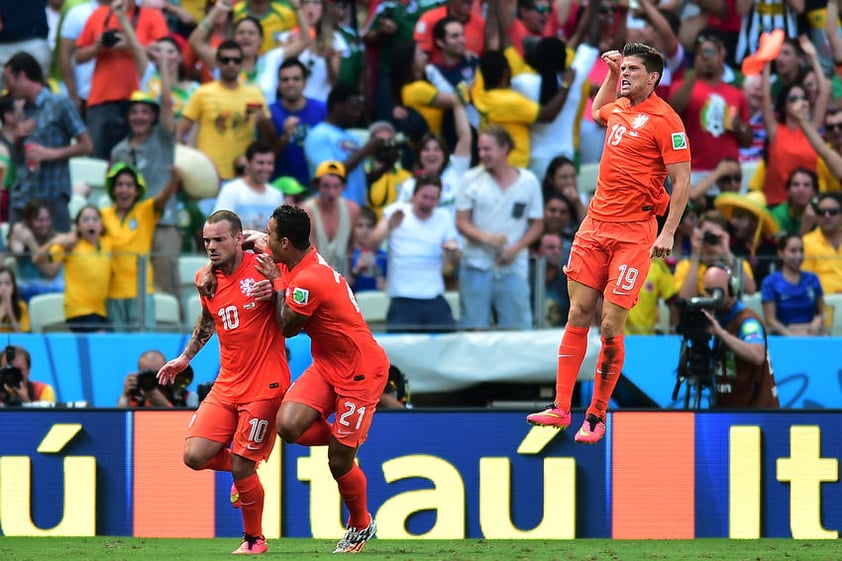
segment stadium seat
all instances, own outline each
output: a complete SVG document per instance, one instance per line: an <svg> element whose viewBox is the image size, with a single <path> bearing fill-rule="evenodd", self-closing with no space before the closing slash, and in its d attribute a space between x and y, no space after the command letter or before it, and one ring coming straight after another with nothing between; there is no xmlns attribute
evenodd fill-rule
<svg viewBox="0 0 842 561"><path fill-rule="evenodd" d="M659 299L657 306L658 311L657 322L655 326L656 332L664 334L671 334L670 319L670 309L663 299Z"/></svg>
<svg viewBox="0 0 842 561"><path fill-rule="evenodd" d="M825 327L831 336L842 336L842 294L826 294L824 297L824 323Z"/></svg>
<svg viewBox="0 0 842 561"><path fill-rule="evenodd" d="M370 134L368 130L364 128L350 128L345 131L356 137L362 147L370 138Z"/></svg>
<svg viewBox="0 0 842 561"><path fill-rule="evenodd" d="M598 162L582 164L580 167L577 179L577 186L580 193L584 194L590 199L596 189L599 164Z"/></svg>
<svg viewBox="0 0 842 561"><path fill-rule="evenodd" d="M42 333L46 331L53 331L62 330L66 328L65 322L64 293L47 293L33 296L29 301L28 306L31 324L31 329L33 333Z"/></svg>
<svg viewBox="0 0 842 561"><path fill-rule="evenodd" d="M741 193L747 193L752 179L757 171L758 165L758 161L752 162L746 162L741 164L742 174Z"/></svg>
<svg viewBox="0 0 842 561"><path fill-rule="evenodd" d="M74 157L69 159L69 166L71 185L75 185L78 183L86 183L91 189L88 198L93 204L98 204L100 196L104 193L105 178L108 170L108 162L102 159L87 157Z"/></svg>
<svg viewBox="0 0 842 561"><path fill-rule="evenodd" d="M761 294L759 290L753 294L749 295L743 295L741 299L742 302L745 306L754 311L763 319L765 324L765 319L761 299Z"/></svg>
<svg viewBox="0 0 842 561"><path fill-rule="evenodd" d="M194 279L196 271L208 263L208 259L207 255L201 254L192 254L188 255L179 255L178 266L179 283L183 294L189 294L195 292L194 285Z"/></svg>
<svg viewBox="0 0 842 561"><path fill-rule="evenodd" d="M188 331L192 331L192 328L199 317L201 313L201 303L199 294L195 292L186 300L185 315L185 322Z"/></svg>
<svg viewBox="0 0 842 561"><path fill-rule="evenodd" d="M450 307L453 318L458 322L460 318L460 299L458 291L446 291L444 295L445 299Z"/></svg>
<svg viewBox="0 0 842 561"><path fill-rule="evenodd" d="M169 294L161 293L154 293L155 309L155 323L157 329L168 331L181 331L180 306L177 298Z"/></svg>
<svg viewBox="0 0 842 561"><path fill-rule="evenodd" d="M355 297L359 306L359 308L364 318L369 325L379 327L385 325L386 318L390 300L384 291L363 291L355 293Z"/></svg>

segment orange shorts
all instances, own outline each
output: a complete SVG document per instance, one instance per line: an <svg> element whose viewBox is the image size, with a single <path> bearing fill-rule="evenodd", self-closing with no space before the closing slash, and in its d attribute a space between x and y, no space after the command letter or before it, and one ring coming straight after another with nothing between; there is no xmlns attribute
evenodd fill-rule
<svg viewBox="0 0 842 561"><path fill-rule="evenodd" d="M364 391L347 392L332 385L328 376L321 372L317 366L311 365L290 387L285 396L284 401L300 403L316 410L326 419L331 413L336 413L331 432L339 442L351 448L356 448L365 442L376 407L383 392L388 378L388 371L382 376L371 376L371 382L366 385Z"/></svg>
<svg viewBox="0 0 842 561"><path fill-rule="evenodd" d="M657 221L653 216L649 221L616 223L599 221L586 216L579 228L572 245L568 262L564 269L569 279L604 293L605 299L627 310L632 308L637 302L639 293L646 279L651 263L650 251L657 235Z"/></svg>
<svg viewBox="0 0 842 561"><path fill-rule="evenodd" d="M231 443L231 452L254 462L268 459L276 441L275 418L283 398L281 397L239 404L224 403L212 390L202 402L192 418L188 427L186 438L200 437L227 445Z"/></svg>

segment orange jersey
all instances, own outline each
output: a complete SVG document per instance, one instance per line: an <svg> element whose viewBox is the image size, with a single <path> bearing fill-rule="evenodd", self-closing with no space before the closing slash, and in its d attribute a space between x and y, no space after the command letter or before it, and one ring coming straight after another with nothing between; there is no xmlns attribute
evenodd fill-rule
<svg viewBox="0 0 842 561"><path fill-rule="evenodd" d="M304 328L311 340L311 354L313 358L313 366L320 369L334 386L344 386L355 376L363 374L371 375L382 367L388 370L389 363L385 352L374 338L360 311L352 292L345 279L328 264L312 247L310 253L291 271L281 268L288 282L285 298L286 305L296 312L309 317Z"/></svg>
<svg viewBox="0 0 842 561"><path fill-rule="evenodd" d="M212 300L201 295L202 306L208 310L214 318L220 349L220 371L214 383L214 389L223 400L232 403L248 402L281 397L290 386L290 373L285 354L285 340L275 318L275 310L273 301L255 301L250 294L252 285L263 278L256 269L256 255L244 252L243 261L229 277L216 270L217 290Z"/></svg>
<svg viewBox="0 0 842 561"><path fill-rule="evenodd" d="M628 98L623 97L599 108L599 116L607 125L605 145L599 168L596 192L589 206L588 215L601 221L626 222L646 220L653 215L662 215L666 210L670 199L663 185L667 174L666 165L691 161L691 156L684 125L673 109L653 92L644 102L632 107Z"/></svg>

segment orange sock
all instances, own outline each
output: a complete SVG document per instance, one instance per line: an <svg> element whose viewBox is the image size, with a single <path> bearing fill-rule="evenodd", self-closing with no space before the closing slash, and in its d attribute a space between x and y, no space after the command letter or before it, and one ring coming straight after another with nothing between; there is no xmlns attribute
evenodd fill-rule
<svg viewBox="0 0 842 561"><path fill-rule="evenodd" d="M573 391L579 372L587 350L589 329L567 325L559 345L556 388L556 402L558 407L564 411L570 412Z"/></svg>
<svg viewBox="0 0 842 561"><path fill-rule="evenodd" d="M299 438L295 443L304 446L319 446L328 445L330 441L331 431L330 425L323 419L320 419L312 424Z"/></svg>
<svg viewBox="0 0 842 561"><path fill-rule="evenodd" d="M236 486L240 497L244 532L250 536L259 537L263 537L262 528L262 518L264 502L264 490L256 473L253 474L243 479L235 481Z"/></svg>
<svg viewBox="0 0 842 561"><path fill-rule="evenodd" d="M358 529L363 529L369 526L370 519L367 507L367 480L363 472L355 462L350 471L336 479L341 497L350 514L349 525Z"/></svg>
<svg viewBox="0 0 842 561"><path fill-rule="evenodd" d="M231 449L223 448L214 456L203 465L201 469L209 469L217 471L222 471L231 472Z"/></svg>
<svg viewBox="0 0 842 561"><path fill-rule="evenodd" d="M592 401L586 413L595 415L604 421L610 399L619 377L624 361L624 334L608 338L602 337L602 347L598 357L594 383L594 391Z"/></svg>

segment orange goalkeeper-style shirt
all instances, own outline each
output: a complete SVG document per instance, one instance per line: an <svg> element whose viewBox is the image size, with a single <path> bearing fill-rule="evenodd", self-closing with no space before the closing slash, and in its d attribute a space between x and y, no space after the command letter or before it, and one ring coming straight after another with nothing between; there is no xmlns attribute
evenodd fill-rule
<svg viewBox="0 0 842 561"><path fill-rule="evenodd" d="M212 300L201 295L202 305L214 316L220 351L220 371L214 383L214 389L223 400L232 403L240 403L282 397L290 385L290 373L285 354L285 339L276 321L273 301L256 301L251 296L251 289L254 283L263 278L256 269L256 255L245 252L242 263L229 277L216 270L217 290Z"/></svg>
<svg viewBox="0 0 842 561"><path fill-rule="evenodd" d="M601 107L598 114L607 126L605 145L599 169L596 192L589 206L588 215L598 220L612 222L628 222L645 220L654 215L662 215L667 208L670 199L663 185L667 174L666 165L691 161L691 154L684 126L678 115L667 103L653 93L641 103L632 107L628 98L623 97Z"/></svg>
<svg viewBox="0 0 842 561"><path fill-rule="evenodd" d="M320 370L335 387L349 387L355 376L366 375L373 381L375 373L388 371L389 362L386 353L374 338L360 311L352 292L345 279L337 273L312 246L309 254L290 271L281 265L282 276L287 282L285 301L287 306L302 315L309 316L304 328L311 340L311 353L314 366Z"/></svg>

